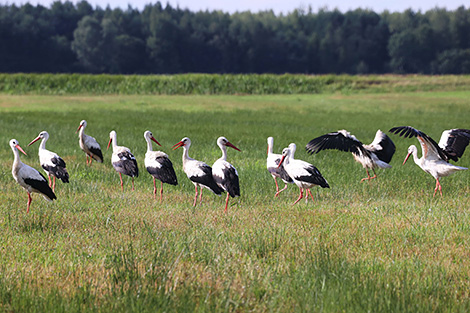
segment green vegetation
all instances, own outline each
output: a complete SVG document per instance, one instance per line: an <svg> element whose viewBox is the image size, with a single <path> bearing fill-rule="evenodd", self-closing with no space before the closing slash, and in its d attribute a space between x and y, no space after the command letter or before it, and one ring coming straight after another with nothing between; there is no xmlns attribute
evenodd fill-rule
<svg viewBox="0 0 470 313"><path fill-rule="evenodd" d="M407 74L470 74L470 8L463 5L452 11L436 7L425 12L415 12L410 9L403 12L374 12L368 9L357 8L344 12L322 8L316 10L300 8L285 14L276 14L271 10L254 13L247 11L230 14L219 10L195 12L160 1L148 3L140 10L130 6L123 10L110 3L106 8L94 7L85 0L74 3L70 1L55 1L48 7L26 3L21 5L0 3L0 72L15 73L100 73L121 74L248 73L361 74L382 74L386 73Z"/></svg>
<svg viewBox="0 0 470 313"><path fill-rule="evenodd" d="M341 93L351 93L366 92L370 93L385 92L434 91L448 91L467 90L470 83L470 76L434 76L410 75L406 76L392 75L372 76L328 75L313 76L305 75L273 75L269 74L257 75L220 75L202 74L156 75L143 76L135 75L101 75L67 74L0 74L0 92L12 94L34 94L53 95L76 94L110 94L133 95L139 94L196 95L215 95L229 94L233 95L264 94L312 94L340 92Z"/></svg>
<svg viewBox="0 0 470 313"><path fill-rule="evenodd" d="M468 170L442 179L444 197L431 198L435 180L411 162L401 166L409 145L418 144L416 139L405 139L391 135L398 149L390 170L378 172L378 179L369 183L359 183L366 173L347 152L327 151L310 157L302 148L313 137L345 127L365 143L371 142L378 128L386 131L393 126L412 125L438 140L442 130L454 127L469 128L470 92L462 91L296 95L185 95L91 95L69 90L77 95L36 95L40 91L25 90L29 95L0 94L0 311L15 312L61 311L122 312L214 311L243 312L320 312L468 312L470 308L470 246L470 178ZM223 213L224 199L205 191L202 204L192 208L193 187L182 171L180 150L171 151L171 146L187 135L192 139L191 156L211 164L221 155L214 141L222 134L243 151L230 150L228 157L240 173L242 196L231 202L227 215ZM60 154L67 162L71 183L56 185L58 201L50 204L34 194L30 214L26 214L26 193L14 182L10 172L13 156L7 141L15 137L28 154L22 161L39 169L37 147L26 146L42 129L51 133L47 148ZM299 192L294 185L274 200L275 183L265 169L267 136L274 136L274 150L279 152L292 141L298 145L297 158L306 160L317 166L331 185L331 189L313 189L315 202L292 204ZM125 192L120 191L119 180L110 163L111 152L104 150L105 162L87 167L75 133L81 118L88 121L87 133L95 137L105 150L110 130L116 130L118 144L128 146L137 157L141 170L134 193L130 189L130 179L125 179ZM179 186L165 186L163 203L153 200L151 178L142 166L146 147L142 132L151 130L173 162L179 181ZM470 167L469 150L458 164ZM418 81L434 81L433 77L413 77L408 84ZM377 77L378 82L395 77ZM365 78L340 77L359 81Z"/></svg>

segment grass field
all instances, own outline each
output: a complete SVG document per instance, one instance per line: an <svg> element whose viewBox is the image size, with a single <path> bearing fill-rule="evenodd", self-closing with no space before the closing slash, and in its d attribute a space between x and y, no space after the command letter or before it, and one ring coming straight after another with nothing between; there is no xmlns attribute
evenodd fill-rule
<svg viewBox="0 0 470 313"><path fill-rule="evenodd" d="M390 135L397 147L390 170L378 171L379 178L369 183L359 183L366 173L347 152L328 151L312 156L305 152L304 145L315 136L345 128L365 143L371 142L377 129L387 130L394 126L412 125L438 140L442 131L451 128L470 128L470 92L460 91L355 94L218 96L12 95L0 94L0 311L15 312L167 312L171 311L228 312L468 312L470 308L470 172L463 171L441 180L444 196L432 198L435 180L411 162L401 166L409 145L418 144L417 140ZM211 164L221 155L215 140L222 134L243 151L228 150L229 160L239 171L242 196L231 202L227 215L223 213L224 199L205 191L202 205L192 208L193 187L182 171L181 149L172 151L170 147L186 135L193 141L189 155ZM57 184L58 200L50 204L35 193L30 213L26 214L27 193L13 181L11 174L13 155L7 141L15 137L28 154L21 161L38 168L37 145L26 147L43 129L51 135L46 147L65 158L70 175L70 184ZM277 199L273 198L275 185L265 168L267 136L274 136L274 151L279 152L292 141L298 145L296 157L315 164L330 183L331 189L314 189L315 202L292 204L299 192L293 185ZM75 133L81 118L88 121L86 133L95 137L105 150L110 130L116 130L118 144L129 147L137 157L141 172L134 193L130 189L130 180L126 178L124 192L120 191L119 180L110 163L111 151L104 151L105 162L87 167ZM142 132L151 130L173 162L180 182L176 187L166 185L163 202L153 201L153 181L142 165L146 147ZM458 165L470 167L470 153L468 149Z"/></svg>

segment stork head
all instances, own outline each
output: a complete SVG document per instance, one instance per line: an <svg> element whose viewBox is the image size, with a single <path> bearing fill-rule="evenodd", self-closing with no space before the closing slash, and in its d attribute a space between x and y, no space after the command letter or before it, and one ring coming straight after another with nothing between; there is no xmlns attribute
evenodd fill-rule
<svg viewBox="0 0 470 313"><path fill-rule="evenodd" d="M230 147L238 151L242 151L228 141L225 137L222 136L217 139L217 145L218 143L219 147L226 146Z"/></svg>
<svg viewBox="0 0 470 313"><path fill-rule="evenodd" d="M151 140L158 144L160 147L161 145L154 137L152 133L153 132L151 132L147 130L147 131L144 132L144 137L147 141Z"/></svg>
<svg viewBox="0 0 470 313"><path fill-rule="evenodd" d="M88 125L87 124L86 120L82 120L79 125L78 130L77 128L76 133L82 128L84 128Z"/></svg>
<svg viewBox="0 0 470 313"><path fill-rule="evenodd" d="M417 149L415 145L411 145L408 149L408 153L404 160L403 165L405 164L410 156L411 155L414 153L418 154L417 153Z"/></svg>
<svg viewBox="0 0 470 313"><path fill-rule="evenodd" d="M187 149L189 148L191 144L191 141L188 137L184 137L181 141L172 146L173 150L174 150L180 147L186 147Z"/></svg>
<svg viewBox="0 0 470 313"><path fill-rule="evenodd" d="M289 157L291 153L291 152L290 148L284 148L282 152L282 156L278 166L278 168L284 163L285 159Z"/></svg>
<svg viewBox="0 0 470 313"><path fill-rule="evenodd" d="M24 151L19 145L18 141L15 139L11 139L9 143L11 148L12 148L13 151L17 150L16 149L20 151L24 154L27 155Z"/></svg>
<svg viewBox="0 0 470 313"><path fill-rule="evenodd" d="M114 130L110 132L109 137L110 138L107 146L107 148L108 150L113 140L116 140L116 133Z"/></svg>
<svg viewBox="0 0 470 313"><path fill-rule="evenodd" d="M49 137L49 135L47 131L44 131L40 132L38 136L27 145L29 146L31 145L35 142L41 139L47 140Z"/></svg>

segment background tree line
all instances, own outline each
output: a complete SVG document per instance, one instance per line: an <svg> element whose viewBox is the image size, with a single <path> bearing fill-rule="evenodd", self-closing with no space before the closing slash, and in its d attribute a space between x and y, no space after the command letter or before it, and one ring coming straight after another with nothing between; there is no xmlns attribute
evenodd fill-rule
<svg viewBox="0 0 470 313"><path fill-rule="evenodd" d="M257 13L245 12L231 14L218 11L204 11L194 12L157 3L148 5L140 11L129 6L126 10L108 8L93 7L85 0L76 4L56 1L49 8L39 5L0 5L0 72L65 72L145 74L200 72L205 73L348 73L352 74L387 73L461 74L470 72L470 10L462 6L454 11L436 8L423 13L410 10L392 13L387 11L379 14L369 10L359 9L343 13L337 10L296 10L286 15L276 15L271 10Z"/></svg>

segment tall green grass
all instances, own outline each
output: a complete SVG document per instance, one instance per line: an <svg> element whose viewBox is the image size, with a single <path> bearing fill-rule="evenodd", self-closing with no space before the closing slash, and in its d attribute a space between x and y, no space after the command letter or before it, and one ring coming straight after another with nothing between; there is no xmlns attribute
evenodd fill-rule
<svg viewBox="0 0 470 313"><path fill-rule="evenodd" d="M0 95L0 189L0 310L17 312L58 311L124 312L171 311L222 312L362 311L385 312L467 312L469 308L470 177L467 170L441 180L444 196L432 198L435 180L411 162L401 166L409 144L418 144L417 139L405 139L391 135L397 147L391 169L378 171L378 179L369 183L359 183L366 173L348 153L330 150L311 156L302 149L309 139L344 127L366 143L371 142L378 128L386 131L393 126L412 125L438 140L442 130L455 127L468 128L469 91L361 94L213 96L121 95ZM203 203L195 208L191 207L194 188L182 171L181 149L171 151L171 146L187 135L193 141L189 156L211 164L221 155L215 140L222 134L243 151L228 150L228 159L239 171L242 197L230 200L228 214L223 213L224 199L204 190ZM7 141L15 137L28 154L22 161L39 169L37 146L25 147L43 129L51 134L46 147L64 157L70 173L70 184L57 183L57 200L50 204L35 194L29 215L25 213L27 196L11 177L12 153ZM267 136L274 136L274 150L279 152L292 141L299 147L295 157L315 164L331 185L330 189L313 188L315 202L292 204L299 194L294 185L274 200L274 183L265 168ZM105 162L87 167L75 133L81 118L88 121L87 133L95 137L104 150L111 130L116 130L118 144L129 147L135 154L141 171L134 193L130 189L130 180L125 177L125 192L120 191L119 178L110 165L111 151L104 151ZM165 186L163 203L153 200L153 182L143 166L146 145L142 133L150 129L174 163L179 186ZM469 167L470 155L468 150L458 164Z"/></svg>
<svg viewBox="0 0 470 313"><path fill-rule="evenodd" d="M319 75L298 75L290 74L278 75L264 74L260 75L248 74L231 75L203 74L157 75L140 76L136 75L98 75L76 74L0 74L0 92L14 94L37 94L52 95L75 94L120 94L124 95L139 94L196 95L213 95L230 94L234 95L255 94L314 94L339 92L343 93L370 92L443 91L465 90L470 83L470 76L399 76L395 75L381 76Z"/></svg>

